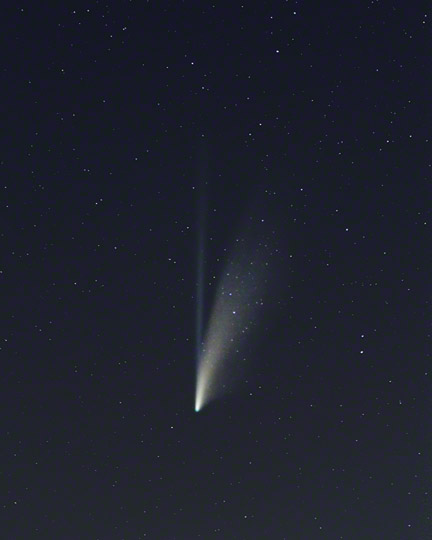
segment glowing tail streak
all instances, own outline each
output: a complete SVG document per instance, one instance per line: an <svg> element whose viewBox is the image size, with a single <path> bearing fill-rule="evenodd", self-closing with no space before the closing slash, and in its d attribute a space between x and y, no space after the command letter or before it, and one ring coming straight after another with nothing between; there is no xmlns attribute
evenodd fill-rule
<svg viewBox="0 0 432 540"><path fill-rule="evenodd" d="M195 401L195 409L197 413L205 405L228 390L239 374L239 369L245 361L239 354L239 348L242 341L253 327L256 320L256 315L262 305L262 296L265 283L265 274L267 267L263 251L264 245L259 243L254 247L248 242L237 241L231 257L228 261L218 288L215 304L210 319L199 361Z"/></svg>
<svg viewBox="0 0 432 540"><path fill-rule="evenodd" d="M204 266L205 242L205 223L206 203L205 199L204 186L200 183L198 194L198 198L197 235L197 274L196 305L196 353L197 371L203 345L204 305L204 282L205 270Z"/></svg>

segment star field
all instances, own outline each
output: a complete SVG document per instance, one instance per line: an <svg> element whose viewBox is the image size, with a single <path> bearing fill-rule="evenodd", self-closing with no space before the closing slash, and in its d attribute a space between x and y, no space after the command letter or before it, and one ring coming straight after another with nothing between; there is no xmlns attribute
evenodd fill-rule
<svg viewBox="0 0 432 540"><path fill-rule="evenodd" d="M2 430L0 473L0 520L3 539L115 540L270 539L420 540L432 537L431 384L431 151L430 6L423 2L244 2L77 2L13 3L5 7L0 25L3 141L0 162L0 335ZM214 328L224 328L226 388L197 415L194 410L199 342ZM197 218L197 186L207 190L200 222ZM197 245L203 248L201 289L197 288Z"/></svg>

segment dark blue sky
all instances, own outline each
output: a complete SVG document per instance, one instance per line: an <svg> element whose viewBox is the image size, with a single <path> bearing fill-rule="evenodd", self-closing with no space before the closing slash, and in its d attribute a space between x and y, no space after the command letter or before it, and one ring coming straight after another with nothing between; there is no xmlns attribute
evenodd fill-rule
<svg viewBox="0 0 432 540"><path fill-rule="evenodd" d="M0 470L2 538L8 539L110 540L277 539L417 540L431 537L431 271L431 146L430 7L427 2L144 2L119 0L115 2L26 2L5 8L0 25L3 138L0 155L0 332L2 435ZM261 317L235 354L248 358L238 386L197 414L194 410L196 367L195 348L197 271L197 186L206 181L205 322L209 319L234 242L261 242L256 226L263 219L273 243L263 251L271 264Z"/></svg>

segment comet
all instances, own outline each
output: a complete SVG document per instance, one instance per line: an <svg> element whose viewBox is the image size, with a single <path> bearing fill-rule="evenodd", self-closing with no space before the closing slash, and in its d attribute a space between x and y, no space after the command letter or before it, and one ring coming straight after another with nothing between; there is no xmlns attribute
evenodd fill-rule
<svg viewBox="0 0 432 540"><path fill-rule="evenodd" d="M272 242L266 240L262 220L249 217L240 228L233 242L220 279L204 338L202 334L202 297L204 293L203 262L203 250L199 251L198 260L197 304L197 371L195 401L195 411L199 413L205 405L222 396L232 389L242 374L247 363L243 345L248 335L256 329L259 316L264 304L264 293L266 288Z"/></svg>

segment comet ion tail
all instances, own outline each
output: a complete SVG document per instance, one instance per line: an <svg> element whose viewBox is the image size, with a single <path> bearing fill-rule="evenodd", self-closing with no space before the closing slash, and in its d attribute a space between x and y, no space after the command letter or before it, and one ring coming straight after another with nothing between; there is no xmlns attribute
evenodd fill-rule
<svg viewBox="0 0 432 540"><path fill-rule="evenodd" d="M204 297L205 255L206 208L207 206L205 185L206 167L207 161L205 148L202 146L201 151L199 167L199 179L197 193L197 278L196 301L196 322L195 349L197 374L199 369L199 363L203 342ZM201 402L197 394L195 400L195 411L198 412L201 407Z"/></svg>
<svg viewBox="0 0 432 540"><path fill-rule="evenodd" d="M195 404L195 411L199 411L207 404L230 390L241 374L246 361L241 352L243 341L256 326L257 316L263 305L263 295L267 281L266 274L269 269L268 261L271 255L270 243L263 235L263 231L254 226L254 222L250 220L235 241L231 256L226 263L223 275L220 280L203 343L198 359Z"/></svg>

